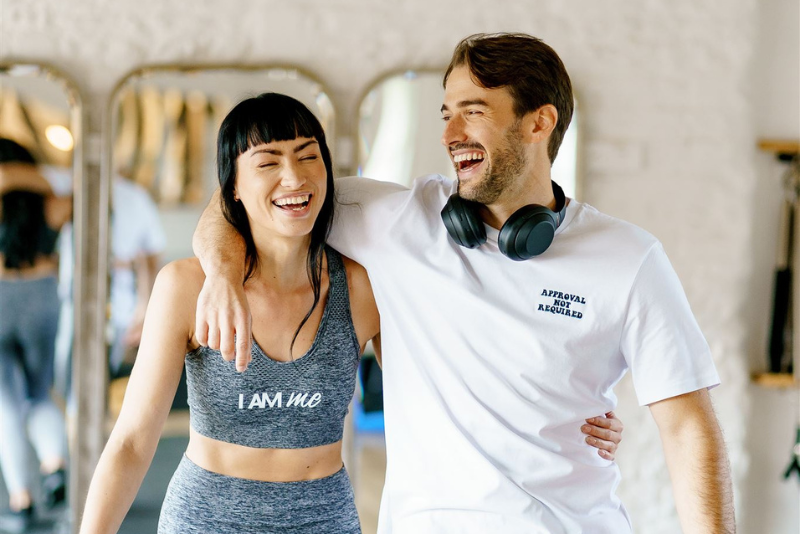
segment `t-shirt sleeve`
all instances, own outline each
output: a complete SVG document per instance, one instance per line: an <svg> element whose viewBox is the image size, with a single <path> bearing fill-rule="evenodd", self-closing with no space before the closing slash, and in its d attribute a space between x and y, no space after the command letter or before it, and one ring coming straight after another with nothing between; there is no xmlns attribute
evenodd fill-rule
<svg viewBox="0 0 800 534"><path fill-rule="evenodd" d="M370 250L374 249L387 227L386 222L391 219L407 195L408 189L398 184L357 177L340 178L335 181L336 195L335 218L328 241L330 245L341 253L362 264L366 264Z"/></svg>
<svg viewBox="0 0 800 534"><path fill-rule="evenodd" d="M719 377L714 364L709 347L693 315L681 284L660 243L655 243L647 254L632 285L621 341L621 350L631 370L633 382L639 402L642 406L704 388L710 388L719 384Z"/></svg>
<svg viewBox="0 0 800 534"><path fill-rule="evenodd" d="M54 195L58 197L66 197L73 195L73 180L72 175L74 171L70 168L58 167L50 165L40 165L39 169L42 175L49 183Z"/></svg>

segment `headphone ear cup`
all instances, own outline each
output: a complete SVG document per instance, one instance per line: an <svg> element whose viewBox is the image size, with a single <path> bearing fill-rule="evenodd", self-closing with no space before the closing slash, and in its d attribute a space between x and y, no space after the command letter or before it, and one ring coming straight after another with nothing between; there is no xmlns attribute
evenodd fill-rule
<svg viewBox="0 0 800 534"><path fill-rule="evenodd" d="M557 220L552 211L545 207L537 205L530 205L522 208L513 214L506 222L501 229L498 238L498 247L503 254L515 261L523 261L542 254L552 243L557 226Z"/></svg>
<svg viewBox="0 0 800 534"><path fill-rule="evenodd" d="M458 245L468 248L475 248L485 243L487 239L485 228L482 222L475 212L475 207L469 202L454 194L448 200L441 212L441 217L449 235Z"/></svg>

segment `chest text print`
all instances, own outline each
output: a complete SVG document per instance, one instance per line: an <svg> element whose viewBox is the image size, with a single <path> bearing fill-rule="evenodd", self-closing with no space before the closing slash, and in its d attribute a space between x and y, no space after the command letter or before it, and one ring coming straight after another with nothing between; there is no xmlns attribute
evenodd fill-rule
<svg viewBox="0 0 800 534"><path fill-rule="evenodd" d="M278 391L272 396L267 392L253 394L246 408L245 407L246 395L242 393L239 394L238 405L238 409L246 409L250 410L256 408L260 409L273 408L287 408L291 407L312 408L316 407L322 401L322 395L319 391L309 397L309 393L291 392L284 405L283 392Z"/></svg>

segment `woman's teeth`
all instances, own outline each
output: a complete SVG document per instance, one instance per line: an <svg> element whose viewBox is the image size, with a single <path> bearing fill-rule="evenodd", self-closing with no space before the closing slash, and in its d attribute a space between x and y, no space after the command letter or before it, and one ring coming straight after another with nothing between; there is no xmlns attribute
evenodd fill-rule
<svg viewBox="0 0 800 534"><path fill-rule="evenodd" d="M303 209L308 205L310 198L310 194L293 197L286 197L272 201L276 206L283 209L287 209L295 211L299 211Z"/></svg>

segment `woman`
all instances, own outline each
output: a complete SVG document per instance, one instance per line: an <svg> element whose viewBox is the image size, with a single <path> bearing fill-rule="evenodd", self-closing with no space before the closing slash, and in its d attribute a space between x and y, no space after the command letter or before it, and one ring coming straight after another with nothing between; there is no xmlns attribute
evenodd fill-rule
<svg viewBox="0 0 800 534"><path fill-rule="evenodd" d="M57 292L58 259L55 249L59 229L71 216L71 204L50 196L49 184L36 172L34 159L26 149L10 139L0 139L0 193L2 197L0 212L0 307L3 311L0 321L0 436L0 466L9 495L9 511L0 517L0 529L23 531L30 522L33 514L28 452L31 444L37 454L43 479L45 506L50 507L64 500L66 444L64 416L49 397L53 384L55 341L58 322L59 302Z"/></svg>
<svg viewBox="0 0 800 534"><path fill-rule="evenodd" d="M235 532L360 533L352 489L340 455L343 421L354 390L357 364L367 342L379 333L379 319L366 270L325 245L334 210L333 166L321 125L307 108L290 97L269 92L239 103L223 121L218 138L218 168L223 214L246 240L247 269L245 290L253 320L253 360L245 373L237 373L233 362L225 362L217 352L200 346L195 336L195 305L205 277L196 258L169 263L159 274L148 307L140 349L119 418L91 483L81 533L117 532L151 461L185 361L191 414L190 443L169 487L161 513L159 532Z"/></svg>

